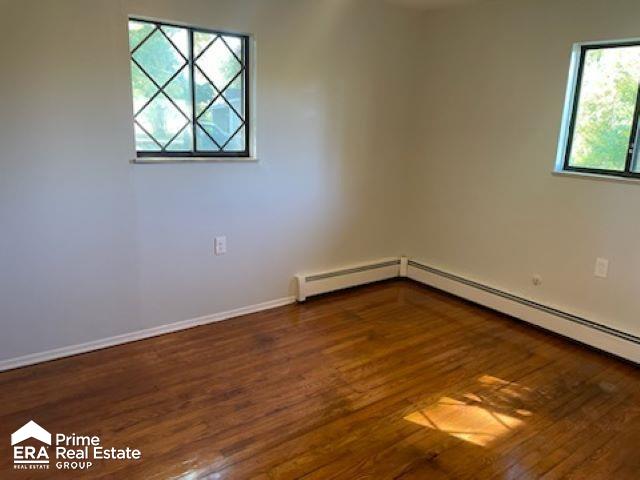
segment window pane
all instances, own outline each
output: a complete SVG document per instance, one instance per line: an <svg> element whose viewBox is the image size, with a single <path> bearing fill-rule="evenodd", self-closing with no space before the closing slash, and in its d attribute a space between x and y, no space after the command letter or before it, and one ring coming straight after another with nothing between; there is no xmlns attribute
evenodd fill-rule
<svg viewBox="0 0 640 480"><path fill-rule="evenodd" d="M243 125L225 147L225 151L244 151L246 143L245 136L245 128Z"/></svg>
<svg viewBox="0 0 640 480"><path fill-rule="evenodd" d="M143 22L133 21L129 21L129 33L130 49L132 50L136 48L150 33L154 31L155 27L153 24Z"/></svg>
<svg viewBox="0 0 640 480"><path fill-rule="evenodd" d="M220 147L220 150L224 148L238 130L243 124L242 119L226 101L219 97L203 114L198 121L199 124ZM198 149L202 149L202 145L198 145Z"/></svg>
<svg viewBox="0 0 640 480"><path fill-rule="evenodd" d="M194 31L194 35L193 39L194 43L194 58L196 59L202 55L202 54L208 47L213 41L217 39L217 35L212 33L204 32Z"/></svg>
<svg viewBox="0 0 640 480"><path fill-rule="evenodd" d="M169 26L162 26L161 28L163 33L165 33L167 38L172 41L172 46L176 47L180 54L181 53L184 60L187 61L189 45L188 44L188 30L184 28L175 27Z"/></svg>
<svg viewBox="0 0 640 480"><path fill-rule="evenodd" d="M142 42L142 43L133 54L132 57L149 76L154 81L161 86L171 78L171 76L187 63L181 55L180 51L173 46L168 37L158 28L152 35Z"/></svg>
<svg viewBox="0 0 640 480"><path fill-rule="evenodd" d="M158 89L136 64L132 62L131 67L132 82L134 114L138 113L158 91Z"/></svg>
<svg viewBox="0 0 640 480"><path fill-rule="evenodd" d="M191 120L191 88L190 71L188 65L188 29L173 27L132 20L129 25L132 54L131 66L134 113L136 124L136 151L191 151L193 146Z"/></svg>
<svg viewBox="0 0 640 480"><path fill-rule="evenodd" d="M236 152L245 150L244 131L245 116L244 93L244 80L245 70L243 66L242 40L237 37L200 32L195 32L194 37L195 71L195 95L198 129L196 148L200 151L221 151Z"/></svg>
<svg viewBox="0 0 640 480"><path fill-rule="evenodd" d="M213 83L218 90L223 90L241 71L242 65L222 38L218 37L196 61L196 64L201 72Z"/></svg>
<svg viewBox="0 0 640 480"><path fill-rule="evenodd" d="M246 147L247 130L245 96L246 98L245 37L212 32L205 32L185 27L172 26L143 20L130 20L129 25L129 39L131 55L131 70L136 148L138 152L155 152L163 153L183 152L196 155L200 152L206 154L244 152Z"/></svg>
<svg viewBox="0 0 640 480"><path fill-rule="evenodd" d="M150 135L149 136L137 122L134 126L135 130L135 134L136 146L137 151L160 151L161 149L160 145L153 140Z"/></svg>
<svg viewBox="0 0 640 480"><path fill-rule="evenodd" d="M585 54L585 59L573 140L569 162L569 166L620 171L624 171L626 162L638 90L638 80L640 76L640 46L588 49Z"/></svg>
<svg viewBox="0 0 640 480"><path fill-rule="evenodd" d="M136 121L143 127L147 134L161 144L163 149L167 147L174 137L180 133L190 122L170 100L164 94L160 94L153 99L136 117Z"/></svg>

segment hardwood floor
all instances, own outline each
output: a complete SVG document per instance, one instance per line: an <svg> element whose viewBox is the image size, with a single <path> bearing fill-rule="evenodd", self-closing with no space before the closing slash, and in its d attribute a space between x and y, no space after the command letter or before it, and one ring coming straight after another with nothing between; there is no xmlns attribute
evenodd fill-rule
<svg viewBox="0 0 640 480"><path fill-rule="evenodd" d="M474 305L407 281L397 280L314 299L303 305L294 305L233 320L0 374L0 478L117 478L126 479L267 478L350 479L538 478L613 479L640 477L640 370L636 367ZM104 446L136 448L142 450L142 461L97 461L89 471L58 471L53 464L48 471L14 471L9 435L31 419L53 433L99 435Z"/></svg>

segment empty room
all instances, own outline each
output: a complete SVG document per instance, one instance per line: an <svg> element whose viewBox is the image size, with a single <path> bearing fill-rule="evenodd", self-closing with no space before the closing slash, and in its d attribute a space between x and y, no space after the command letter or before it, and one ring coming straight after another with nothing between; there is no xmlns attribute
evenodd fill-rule
<svg viewBox="0 0 640 480"><path fill-rule="evenodd" d="M640 3L636 0L0 0L0 479L230 479L636 479L640 477L640 89Z"/></svg>

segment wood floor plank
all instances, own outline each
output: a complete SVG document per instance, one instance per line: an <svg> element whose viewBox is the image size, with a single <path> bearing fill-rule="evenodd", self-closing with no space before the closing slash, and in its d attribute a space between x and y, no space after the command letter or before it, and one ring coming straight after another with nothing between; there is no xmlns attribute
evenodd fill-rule
<svg viewBox="0 0 640 480"><path fill-rule="evenodd" d="M165 479L170 478L351 479L602 478L636 478L640 462L634 448L640 441L640 368L448 295L408 281L395 280L316 298L303 303L0 374L0 444L0 478L92 478ZM88 471L13 471L9 434L32 418L50 431L101 436L104 445L126 445L143 450L142 461L99 461Z"/></svg>

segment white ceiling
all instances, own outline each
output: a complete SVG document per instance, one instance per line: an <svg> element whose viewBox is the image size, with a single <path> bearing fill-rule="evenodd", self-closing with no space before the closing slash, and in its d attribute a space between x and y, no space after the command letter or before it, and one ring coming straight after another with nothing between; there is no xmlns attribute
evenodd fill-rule
<svg viewBox="0 0 640 480"><path fill-rule="evenodd" d="M478 3L483 0L386 0L391 3L392 3L425 10L430 9L442 8L450 6Z"/></svg>

